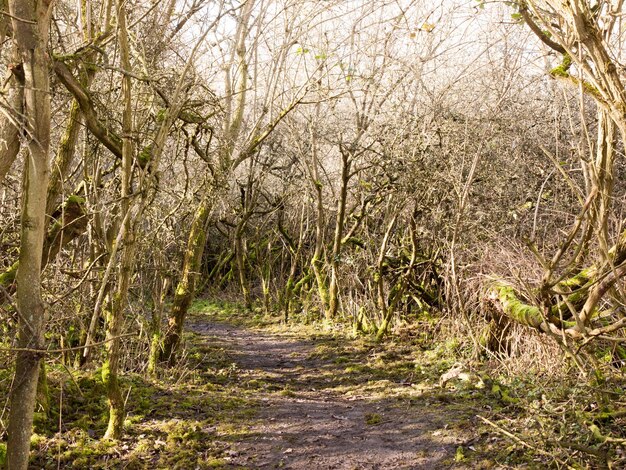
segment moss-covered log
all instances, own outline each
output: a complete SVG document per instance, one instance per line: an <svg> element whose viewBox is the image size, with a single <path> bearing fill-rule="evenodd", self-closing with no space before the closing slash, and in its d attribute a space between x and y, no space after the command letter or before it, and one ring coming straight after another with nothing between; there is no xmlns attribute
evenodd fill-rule
<svg viewBox="0 0 626 470"><path fill-rule="evenodd" d="M528 304L521 300L519 294L513 286L503 283L494 283L490 290L488 299L495 309L507 317L516 322L539 330L545 330L545 318L541 310L536 306Z"/></svg>
<svg viewBox="0 0 626 470"><path fill-rule="evenodd" d="M521 293L512 285L503 281L493 282L488 291L487 302L491 311L495 316L502 315L517 323L545 332L565 331L571 336L578 337L583 328L587 327L592 315L583 322L581 319L585 306L594 295L597 284L594 277L590 279L585 278L594 270L587 270L557 285L562 289L567 285L573 287L583 285L570 293L564 292L558 296L553 296L554 303L543 308L524 299ZM576 321L572 320L573 315L572 308L576 313Z"/></svg>

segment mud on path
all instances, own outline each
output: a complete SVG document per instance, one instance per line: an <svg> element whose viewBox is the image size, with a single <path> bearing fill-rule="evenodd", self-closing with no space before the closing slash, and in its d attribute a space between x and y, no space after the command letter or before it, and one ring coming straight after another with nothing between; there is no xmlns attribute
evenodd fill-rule
<svg viewBox="0 0 626 470"><path fill-rule="evenodd" d="M189 328L210 345L224 348L242 382L262 384L256 397L261 405L248 431L242 434L232 445L227 458L229 468L338 469L408 469L477 468L475 463L470 465L455 461L458 449L470 449L473 438L472 422L477 410L460 410L459 405L441 395L426 393L414 384L373 378L369 374L352 373L346 366L351 358L319 354L320 350L332 350L332 341L282 336L203 319L193 319Z"/></svg>

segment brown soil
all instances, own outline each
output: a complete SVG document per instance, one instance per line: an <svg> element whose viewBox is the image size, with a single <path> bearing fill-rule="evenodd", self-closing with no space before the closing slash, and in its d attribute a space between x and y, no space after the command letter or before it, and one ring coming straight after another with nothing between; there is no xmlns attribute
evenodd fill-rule
<svg viewBox="0 0 626 470"><path fill-rule="evenodd" d="M287 337L230 325L196 319L190 326L193 331L205 337L208 344L224 348L236 366L242 382L259 381L263 383L257 396L261 406L248 432L242 434L231 447L227 457L230 468L336 469L407 469L480 468L484 463L454 460L460 446L466 456L472 453L471 443L475 436L473 416L480 410L460 410L458 402L442 393L425 393L411 384L379 379L380 384L368 377L346 373L346 364L325 356L321 359L316 349L324 340Z"/></svg>

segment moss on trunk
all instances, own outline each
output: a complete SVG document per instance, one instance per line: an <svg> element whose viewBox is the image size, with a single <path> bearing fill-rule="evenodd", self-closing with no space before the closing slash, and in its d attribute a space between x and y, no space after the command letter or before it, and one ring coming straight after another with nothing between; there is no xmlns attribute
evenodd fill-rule
<svg viewBox="0 0 626 470"><path fill-rule="evenodd" d="M187 312L195 294L195 287L200 266L206 243L207 230L206 226L210 214L211 204L210 195L206 194L196 211L187 244L180 281L177 286L171 312L168 319L168 326L159 360L173 365L176 360L176 354L180 341Z"/></svg>
<svg viewBox="0 0 626 470"><path fill-rule="evenodd" d="M497 284L493 286L492 290L496 295L496 299L499 303L502 311L505 315L518 323L538 329L541 329L541 326L544 322L544 317L540 309L535 306L527 304L520 300L516 291L512 286L504 284Z"/></svg>

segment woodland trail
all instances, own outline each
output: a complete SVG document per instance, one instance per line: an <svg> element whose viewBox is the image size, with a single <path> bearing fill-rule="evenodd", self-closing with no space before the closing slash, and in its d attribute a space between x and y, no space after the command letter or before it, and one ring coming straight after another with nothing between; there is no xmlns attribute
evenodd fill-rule
<svg viewBox="0 0 626 470"><path fill-rule="evenodd" d="M473 438L471 419L476 415L473 410L459 412L459 404L448 398L430 395L409 384L391 383L387 380L373 380L365 374L346 374L346 363L355 358L319 354L319 350L332 351L332 341L271 334L238 326L195 318L189 328L208 344L223 348L236 369L241 383L264 383L257 396L260 405L248 430L234 441L228 454L228 468L339 469L409 469L476 468L476 462L470 467L454 461L458 446L470 446ZM385 392L391 384L403 392L388 397Z"/></svg>

